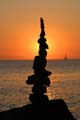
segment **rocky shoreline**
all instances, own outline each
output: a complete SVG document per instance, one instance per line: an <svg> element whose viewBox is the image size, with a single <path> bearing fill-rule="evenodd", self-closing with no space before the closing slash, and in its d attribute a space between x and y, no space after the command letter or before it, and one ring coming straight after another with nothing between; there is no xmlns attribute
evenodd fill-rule
<svg viewBox="0 0 80 120"><path fill-rule="evenodd" d="M61 99L57 99L55 100L51 100L49 101L45 104L30 104L23 106L19 108L13 108L13 109L1 112L0 113L0 120L17 120L15 119L19 120L20 118L20 120L35 119L47 119L52 120L50 119L57 120L76 120L73 116L71 112L69 110L65 102L63 102L65 101Z"/></svg>

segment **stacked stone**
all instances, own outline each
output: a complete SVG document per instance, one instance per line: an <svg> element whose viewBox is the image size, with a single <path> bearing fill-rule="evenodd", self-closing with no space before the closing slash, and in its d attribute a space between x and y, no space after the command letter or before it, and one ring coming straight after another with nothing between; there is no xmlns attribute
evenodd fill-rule
<svg viewBox="0 0 80 120"><path fill-rule="evenodd" d="M48 46L46 42L46 38L44 37L45 35L44 26L44 22L42 18L40 18L41 31L39 41L38 39L39 47L39 54L37 57L36 55L34 61L33 66L34 74L30 76L28 76L28 80L25 82L28 84L34 84L32 89L32 93L30 94L29 98L32 103L41 104L47 103L49 101L48 96L44 93L47 93L47 87L51 86L50 85L50 80L48 76L51 75L51 72L46 70L45 68L47 63L46 56L47 56L47 52L46 49L48 49Z"/></svg>

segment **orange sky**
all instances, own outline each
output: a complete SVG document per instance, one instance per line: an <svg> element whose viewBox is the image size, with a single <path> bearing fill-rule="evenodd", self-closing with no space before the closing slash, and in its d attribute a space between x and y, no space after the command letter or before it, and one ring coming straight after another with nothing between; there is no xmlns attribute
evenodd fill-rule
<svg viewBox="0 0 80 120"><path fill-rule="evenodd" d="M66 52L70 59L75 58L80 58L80 0L34 0L12 0L14 1L6 0L2 1L2 0L0 2L0 59L34 59L35 56L38 55L38 45L37 40L39 39L40 29L40 17L43 17L45 25L45 29L47 42L49 46L49 48L47 58L50 59L63 59Z"/></svg>

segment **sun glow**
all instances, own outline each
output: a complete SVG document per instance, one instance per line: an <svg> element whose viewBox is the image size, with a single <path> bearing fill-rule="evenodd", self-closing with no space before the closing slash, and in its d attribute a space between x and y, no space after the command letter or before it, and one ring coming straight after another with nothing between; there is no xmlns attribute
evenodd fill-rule
<svg viewBox="0 0 80 120"><path fill-rule="evenodd" d="M39 44L36 42L34 42L33 48L34 52L35 52L39 50Z"/></svg>

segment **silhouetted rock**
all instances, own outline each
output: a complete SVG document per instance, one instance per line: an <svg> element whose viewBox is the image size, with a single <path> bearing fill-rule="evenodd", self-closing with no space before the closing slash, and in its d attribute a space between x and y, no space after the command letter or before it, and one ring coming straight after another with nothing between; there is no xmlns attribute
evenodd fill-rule
<svg viewBox="0 0 80 120"><path fill-rule="evenodd" d="M43 93L37 93L33 94L30 94L29 98L33 105L34 103L35 107L37 105L43 105L43 107L45 103L46 105L49 101L48 96L46 95L41 94Z"/></svg>
<svg viewBox="0 0 80 120"><path fill-rule="evenodd" d="M43 85L50 86L50 79L47 77L43 77L46 76L47 73L47 76L51 74L50 72L43 72L43 74L40 73L39 75L41 76L39 77L36 75L34 75L28 76L28 80L25 82L28 84ZM44 71L45 71L45 70L44 69Z"/></svg>
<svg viewBox="0 0 80 120"><path fill-rule="evenodd" d="M46 50L42 49L39 50L39 55L42 57L46 57L47 55L47 54Z"/></svg>
<svg viewBox="0 0 80 120"><path fill-rule="evenodd" d="M36 56L34 60L33 67L34 71L40 71L46 67L47 62L45 58L40 56Z"/></svg>
<svg viewBox="0 0 80 120"><path fill-rule="evenodd" d="M0 120L20 120L18 119L23 120L29 120L27 119L32 120L37 119L37 120L39 119L44 120L42 119L46 120L44 119L55 120L76 120L73 116L71 112L69 110L65 102L61 99L56 99L58 100L52 100L45 102L47 103L41 104L37 103L25 105L25 106L19 108L15 108L7 111L1 112L0 113Z"/></svg>

